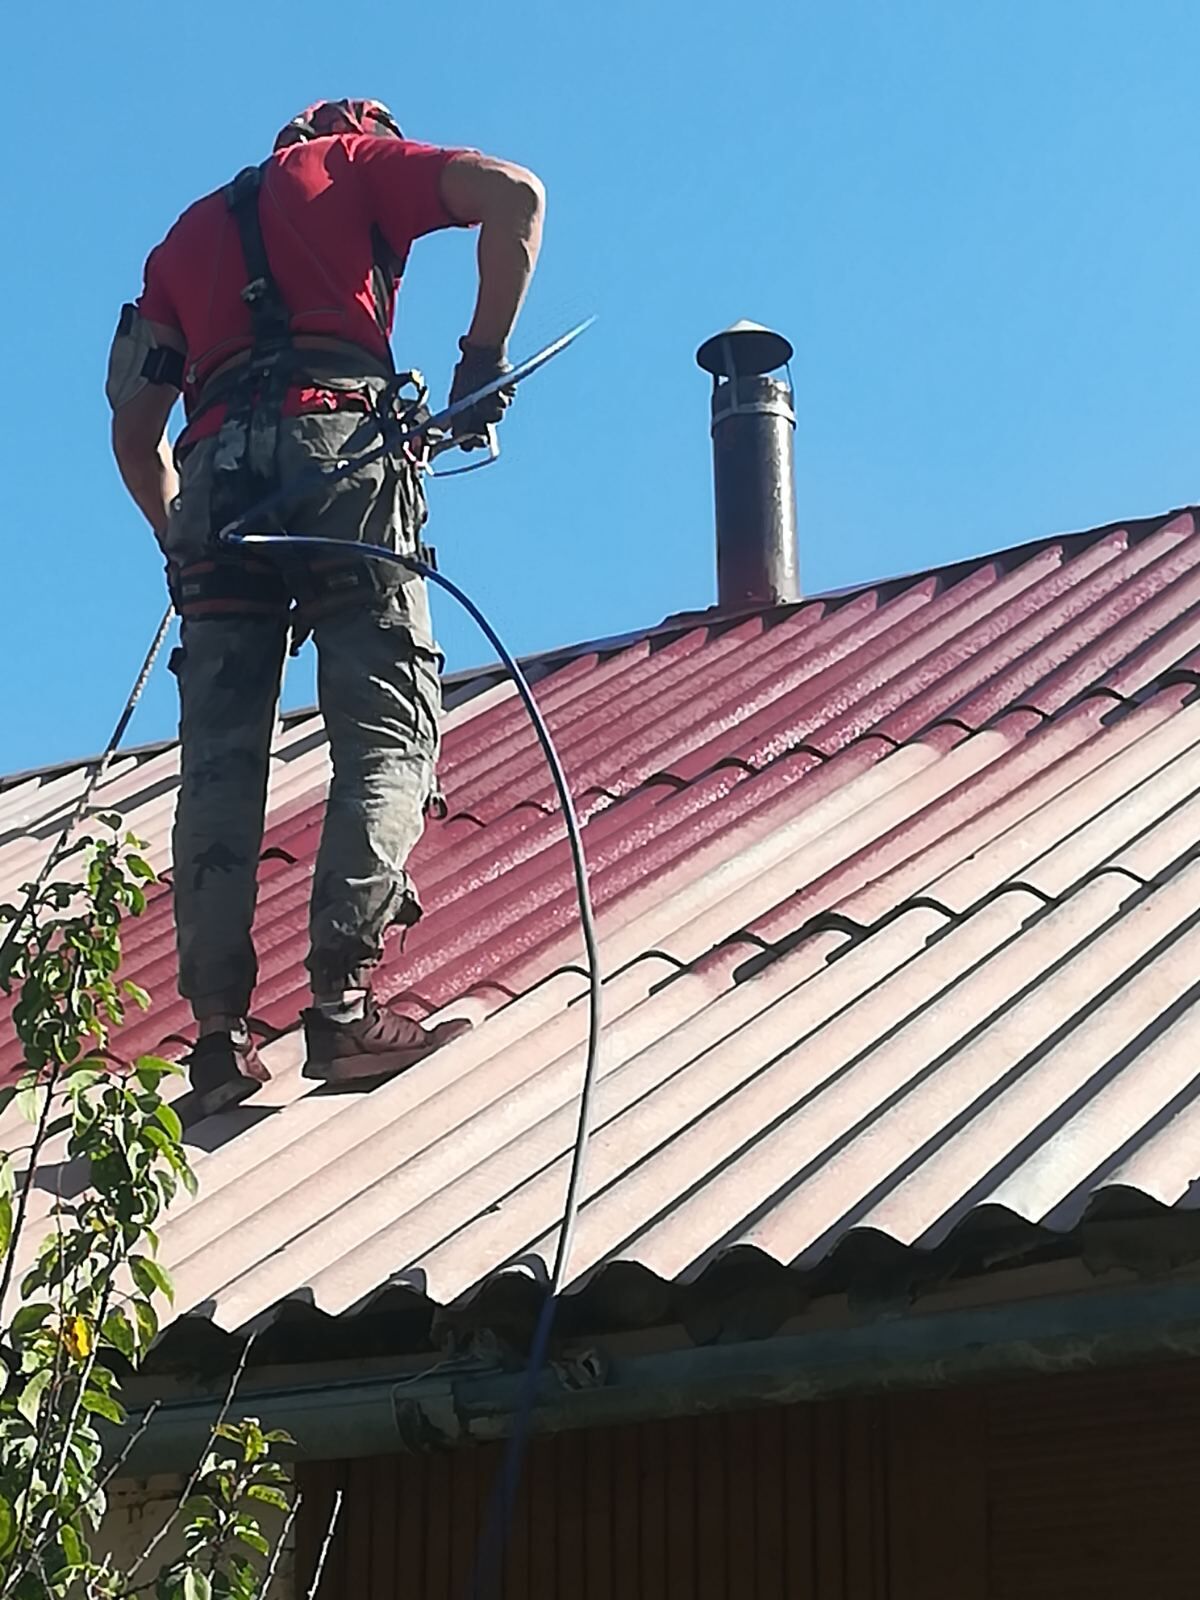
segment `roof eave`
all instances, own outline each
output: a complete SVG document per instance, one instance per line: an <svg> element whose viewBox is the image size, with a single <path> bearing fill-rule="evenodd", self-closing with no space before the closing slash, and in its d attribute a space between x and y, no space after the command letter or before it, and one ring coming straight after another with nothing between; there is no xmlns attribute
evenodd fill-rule
<svg viewBox="0 0 1200 1600"><path fill-rule="evenodd" d="M766 1339L610 1357L593 1350L572 1364L572 1383L565 1384L557 1370L544 1372L531 1415L532 1432L552 1433L767 1405L793 1405L850 1393L950 1385L992 1379L1019 1371L1058 1372L1116 1365L1161 1356L1200 1356L1200 1281L1191 1278L942 1312L879 1318L851 1328L824 1328ZM440 1363L429 1375L258 1389L233 1405L233 1417L251 1413L269 1427L288 1430L307 1459L341 1459L452 1447L508 1437L521 1404L524 1373L503 1369L467 1370ZM204 1451L212 1424L213 1400L166 1403L128 1456L127 1472L139 1476L184 1470Z"/></svg>

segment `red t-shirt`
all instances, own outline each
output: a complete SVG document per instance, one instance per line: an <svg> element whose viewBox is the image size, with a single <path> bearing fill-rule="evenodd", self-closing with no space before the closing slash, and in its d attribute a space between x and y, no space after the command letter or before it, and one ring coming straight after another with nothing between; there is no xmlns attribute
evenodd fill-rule
<svg viewBox="0 0 1200 1600"><path fill-rule="evenodd" d="M387 343L376 320L372 281L372 229L377 226L402 269L413 241L426 233L461 225L447 213L439 192L442 169L460 151L387 138L349 133L296 144L274 154L263 176L259 212L264 242L274 277L291 315L292 332L334 336L386 357ZM146 318L176 329L186 341L184 397L189 409L211 371L252 343L250 314L240 295L248 278L236 225L221 189L189 206L147 260L139 309ZM215 408L200 419L194 436L216 430L220 420Z"/></svg>

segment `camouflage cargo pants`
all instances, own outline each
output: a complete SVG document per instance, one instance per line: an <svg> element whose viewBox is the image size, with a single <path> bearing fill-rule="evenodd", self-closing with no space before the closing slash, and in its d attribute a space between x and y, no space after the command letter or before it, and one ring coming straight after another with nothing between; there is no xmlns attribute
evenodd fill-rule
<svg viewBox="0 0 1200 1600"><path fill-rule="evenodd" d="M422 830L426 805L434 792L440 706L439 655L433 642L424 582L379 569L379 588L319 607L308 618L318 655L318 690L333 770L311 895L309 971L318 994L365 982L390 925L414 921L420 912L404 865ZM289 618L282 607L277 615L218 615L187 618L173 663L180 689L181 782L172 844L180 990L198 1015L247 1012L258 971L252 936L271 742L289 634ZM380 463L320 492L288 516L287 530L414 550L425 511L416 477ZM278 443L281 480L360 448L362 416L338 412L283 419ZM182 565L204 553L216 439L196 444L181 465L181 490L168 533L168 556Z"/></svg>

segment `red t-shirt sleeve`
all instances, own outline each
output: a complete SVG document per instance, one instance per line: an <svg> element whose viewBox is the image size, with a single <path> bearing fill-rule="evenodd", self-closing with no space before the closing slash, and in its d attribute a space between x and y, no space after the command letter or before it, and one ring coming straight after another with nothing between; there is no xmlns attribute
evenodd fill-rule
<svg viewBox="0 0 1200 1600"><path fill-rule="evenodd" d="M136 304L141 315L151 321L173 328L181 334L183 333L180 317L164 282L161 267L160 245L153 250L145 263L142 292Z"/></svg>
<svg viewBox="0 0 1200 1600"><path fill-rule="evenodd" d="M407 141L366 136L354 140L352 159L361 176L374 222L380 227L391 249L403 259L412 241L436 230L465 226L447 212L441 196L441 174L448 162L465 151Z"/></svg>

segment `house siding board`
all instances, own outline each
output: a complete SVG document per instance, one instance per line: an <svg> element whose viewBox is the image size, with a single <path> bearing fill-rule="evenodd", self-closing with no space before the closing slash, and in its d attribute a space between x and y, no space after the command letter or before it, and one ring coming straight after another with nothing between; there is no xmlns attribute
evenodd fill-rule
<svg viewBox="0 0 1200 1600"><path fill-rule="evenodd" d="M506 1559L494 1590L497 1600L691 1600L1111 1600L1171 1600L1194 1591L1193 1504L1200 1465L1200 1367L1193 1361L1097 1373L1033 1377L976 1387L859 1397L813 1405L658 1421L530 1440ZM449 1600L463 1594L502 1460L503 1446L485 1445L446 1453L302 1467L297 1576L303 1593L338 1484L346 1497L322 1592L338 1600Z"/></svg>
<svg viewBox="0 0 1200 1600"><path fill-rule="evenodd" d="M733 621L701 620L530 667L579 796L609 997L600 1105L572 1272L575 1291L602 1293L606 1269L621 1264L690 1281L734 1247L806 1271L864 1227L905 1244L929 1244L986 1205L1049 1229L1073 1228L1114 1184L1172 1206L1193 1204L1183 1135L1196 1121L1183 1039L1200 787L1196 779L1200 540L1189 512L1156 529L1107 530ZM412 862L427 913L386 955L377 989L416 1015L469 1014L477 1029L406 1077L353 1104L307 1092L294 1020L304 995L307 900L329 766L317 717L291 720L276 739L257 922L260 1019L282 1033L265 1048L276 1078L259 1099L271 1116L217 1118L197 1136L201 1199L176 1204L163 1229L164 1257L186 1287L180 1306L230 1329L294 1296L334 1314L365 1305L390 1277L438 1301L468 1299L523 1251L553 1253L576 1111L586 1024L577 907L556 799L516 695L484 674L476 697L458 684L445 727L442 773L450 817L430 824ZM171 989L176 954L167 887L126 935L126 974L157 993L154 1011L126 1027L119 1048L180 1055L191 1024ZM0 872L8 894L37 867L84 777L78 768L0 790ZM96 796L97 810L119 803L158 861L166 859L178 751L121 757ZM1 999L0 1070L18 1065L9 999ZM1083 972L1113 996L1089 1025ZM13 1108L0 1115L0 1141L21 1138ZM40 1189L31 1214L44 1221L51 1201Z"/></svg>
<svg viewBox="0 0 1200 1600"><path fill-rule="evenodd" d="M1195 1484L1200 1476L1200 1386L1189 1364L1139 1372L1123 1385L1083 1375L1063 1380L1062 1386L1015 1384L998 1391L988 1409L989 1595L997 1600L1088 1600L1136 1594L1150 1600L1173 1600L1195 1588L1195 1562L1188 1531L1194 1523Z"/></svg>

